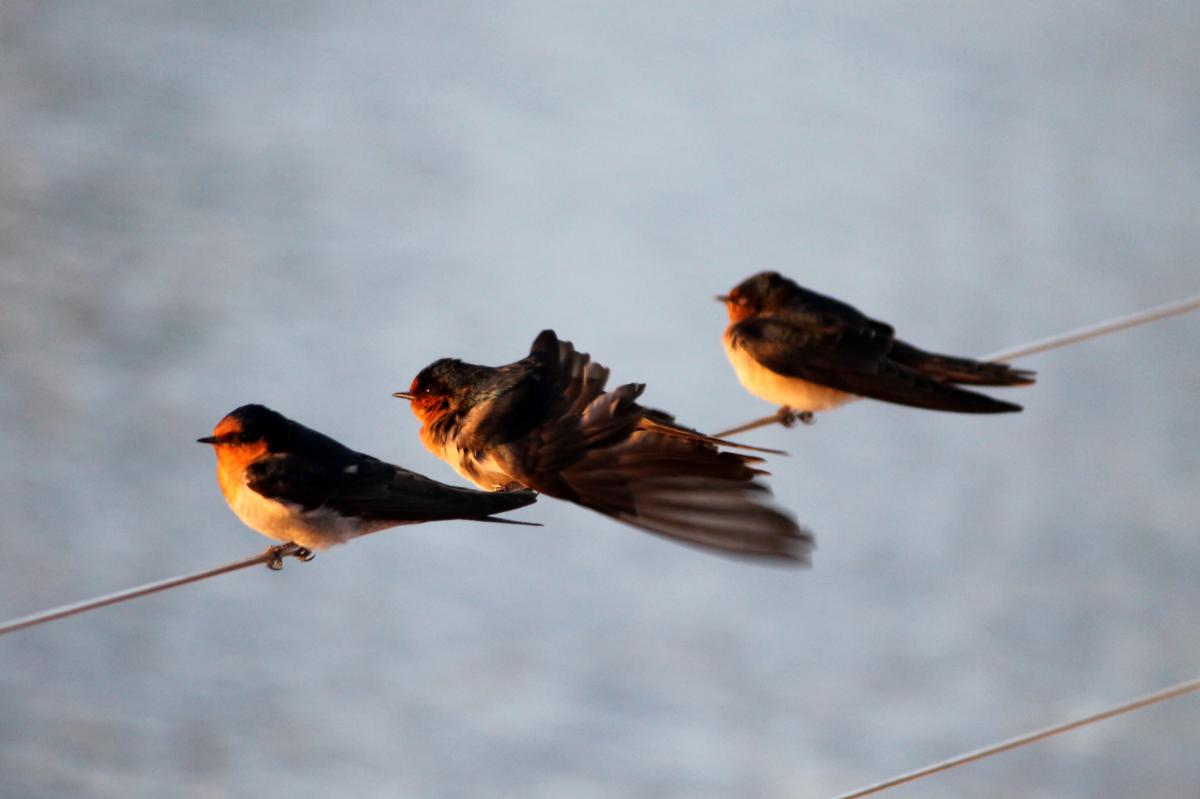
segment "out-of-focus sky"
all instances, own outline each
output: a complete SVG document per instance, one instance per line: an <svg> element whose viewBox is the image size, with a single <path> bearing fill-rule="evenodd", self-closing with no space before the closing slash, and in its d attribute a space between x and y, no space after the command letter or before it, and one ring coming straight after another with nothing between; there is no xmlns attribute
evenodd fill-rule
<svg viewBox="0 0 1200 799"><path fill-rule="evenodd" d="M854 304L927 348L980 354L1198 292L1200 187L1200 14L1195 3L441 3L7 2L0 14L0 618L243 557L266 545L227 511L213 480L211 452L192 443L235 405L259 401L365 451L451 482L457 477L421 448L409 409L389 396L437 356L497 364L518 358L546 326L611 368L614 382L647 381L646 401L701 429L721 429L771 410L738 387L719 347L725 314L710 297L767 267ZM1024 414L972 419L860 402L800 430L760 430L746 440L791 451L770 463L776 497L819 535L815 567L809 572L746 565L668 543L550 498L520 513L543 529L448 523L386 531L281 572L246 571L0 639L0 795L7 797L822 797L1194 675L1200 668L1198 318L1182 318L1030 359L1040 384L1003 394L1027 405ZM1198 701L1187 699L893 792L892 797L1181 797L1200 791Z"/></svg>

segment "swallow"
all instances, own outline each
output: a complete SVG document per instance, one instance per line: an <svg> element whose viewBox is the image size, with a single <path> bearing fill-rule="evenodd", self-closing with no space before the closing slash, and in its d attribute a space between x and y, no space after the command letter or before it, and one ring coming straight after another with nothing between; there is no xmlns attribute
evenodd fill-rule
<svg viewBox="0 0 1200 799"><path fill-rule="evenodd" d="M410 400L425 446L473 484L488 490L529 489L582 506L641 529L697 546L734 555L807 562L814 538L789 515L760 501L770 490L757 478L768 473L755 466L762 458L719 449L736 445L679 425L669 414L637 404L645 384L626 384L606 392L608 370L547 329L536 338L527 357L497 368L446 358L436 361L418 373L409 390L393 396Z"/></svg>
<svg viewBox="0 0 1200 799"><path fill-rule="evenodd" d="M277 569L284 554L297 554L307 561L314 551L363 535L399 525L454 519L527 524L491 516L531 504L537 499L534 491L520 490L495 493L450 486L353 450L262 405L248 404L233 410L216 425L211 436L199 438L197 443L210 444L215 451L219 487L232 510L247 526L272 539L288 543L272 549L276 556L268 565ZM285 551L290 543L298 552Z"/></svg>
<svg viewBox="0 0 1200 799"><path fill-rule="evenodd" d="M1002 364L931 353L895 338L892 326L869 318L852 306L808 290L776 272L764 272L748 278L728 293L715 298L726 305L730 322L723 335L724 349L743 387L756 396L781 406L781 418L798 418L811 423L813 413L833 409L859 396L926 409L979 414L1021 411L1021 406L957 386L1015 386L1032 384L1036 373Z"/></svg>

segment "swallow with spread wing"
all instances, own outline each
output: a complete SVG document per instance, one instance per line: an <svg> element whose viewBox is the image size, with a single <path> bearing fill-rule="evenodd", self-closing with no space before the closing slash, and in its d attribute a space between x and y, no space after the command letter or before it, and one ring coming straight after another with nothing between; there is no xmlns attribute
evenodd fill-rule
<svg viewBox="0 0 1200 799"><path fill-rule="evenodd" d="M605 391L609 371L548 330L537 336L527 357L501 367L480 366L453 359L440 359L419 372L408 391L394 395L408 400L422 425L420 435L427 448L476 485L489 490L527 488L575 503L650 532L727 554L807 562L813 537L784 512L761 501L770 493L760 479L759 457L721 450L733 444L676 424L672 416L636 403L645 385L627 384Z"/></svg>

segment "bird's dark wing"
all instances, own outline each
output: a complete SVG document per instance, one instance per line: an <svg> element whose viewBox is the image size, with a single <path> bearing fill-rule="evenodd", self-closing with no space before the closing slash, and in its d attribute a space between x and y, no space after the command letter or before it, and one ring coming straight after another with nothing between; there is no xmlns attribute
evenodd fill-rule
<svg viewBox="0 0 1200 799"><path fill-rule="evenodd" d="M479 519L536 502L536 493L528 491L486 492L446 485L418 474L359 453L349 462L329 463L277 452L248 466L248 486L266 497L296 504L307 510L323 507L346 516L357 516L365 519L416 522L461 518Z"/></svg>
<svg viewBox="0 0 1200 799"><path fill-rule="evenodd" d="M475 413L468 413L457 439L467 448L480 451L519 440L550 419L556 419L571 413L571 406L581 399L580 392L601 393L609 370L591 362L587 355L576 353L568 342L559 342L553 331L545 330L534 341L529 355L519 361L494 369L490 380L494 393L475 404Z"/></svg>
<svg viewBox="0 0 1200 799"><path fill-rule="evenodd" d="M553 400L547 404L546 416L520 440L491 450L518 482L549 495L572 501L647 531L706 548L742 556L807 561L812 548L812 536L784 512L761 502L770 492L756 477L764 473L752 466L759 458L718 450L722 442L676 424L670 415L644 408L636 402L645 386L631 383L604 392L608 370L546 330L535 343L533 353L542 384Z"/></svg>
<svg viewBox="0 0 1200 799"><path fill-rule="evenodd" d="M590 439L584 435L580 417L590 401L603 393L609 370L591 361L587 354L577 352L569 342L560 342L553 331L547 330L538 335L527 358L499 369L496 393L468 413L456 438L464 449L480 453L504 454L516 459L509 472L522 483L520 475L528 471L542 475L549 480L564 467L580 458L589 445L594 445L599 431L594 431ZM636 419L629 419L625 427L632 430Z"/></svg>
<svg viewBox="0 0 1200 799"><path fill-rule="evenodd" d="M818 326L795 323L794 317L772 315L747 318L732 326L729 333L734 347L743 349L762 365L774 372L861 396L927 409L966 413L996 413L1022 410L1020 406L959 388L940 379L938 371L926 372L892 359L896 344L890 326L868 321L866 326L834 326L825 332ZM904 354L916 350L904 344Z"/></svg>
<svg viewBox="0 0 1200 799"><path fill-rule="evenodd" d="M973 359L927 352L897 339L888 357L896 362L928 377L947 383L992 386L1010 386L1029 385L1034 383L1036 373L1031 370L1014 368L1004 363L979 361Z"/></svg>
<svg viewBox="0 0 1200 799"><path fill-rule="evenodd" d="M757 467L760 457L719 450L723 442L676 424L669 415L639 407L633 400L640 394L643 386L629 384L593 400L584 414L583 430L604 429L635 413L639 418L635 430L618 438L609 438L607 446L587 449L584 457L561 474L581 504L636 527L678 541L735 555L808 562L814 545L813 534L798 525L791 515L767 503L771 491L758 478L766 473Z"/></svg>
<svg viewBox="0 0 1200 799"><path fill-rule="evenodd" d="M729 330L735 345L745 349L761 363L779 374L804 378L812 369L873 372L888 355L893 345L894 333L889 325L871 320L861 315L816 310L811 312L790 310L783 313L773 313L749 317L733 325Z"/></svg>

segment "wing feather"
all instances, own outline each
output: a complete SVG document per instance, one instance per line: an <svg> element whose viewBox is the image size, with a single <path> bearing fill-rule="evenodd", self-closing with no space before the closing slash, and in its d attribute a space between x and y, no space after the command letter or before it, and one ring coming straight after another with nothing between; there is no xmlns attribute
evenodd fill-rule
<svg viewBox="0 0 1200 799"><path fill-rule="evenodd" d="M521 475L521 482L543 493L567 499L641 529L687 543L732 554L808 562L814 538L787 513L764 502L771 492L757 477L766 473L755 466L761 458L718 449L728 443L676 424L670 415L637 404L645 386L627 383L607 392L603 390L609 371L546 330L534 343L534 354L545 353L541 377L558 399L550 415L521 442L497 454L509 460L510 473Z"/></svg>
<svg viewBox="0 0 1200 799"><path fill-rule="evenodd" d="M477 519L531 504L537 499L534 491L487 492L447 485L372 457L355 453L356 458L340 466L286 453L277 453L248 466L248 487L267 497L297 504L307 510L324 507L346 516L357 516L364 519L415 522L462 518Z"/></svg>
<svg viewBox="0 0 1200 799"><path fill-rule="evenodd" d="M1020 406L961 388L892 359L890 353L895 343L888 327L886 336L880 332L877 342L887 341L887 350L878 352L865 345L871 340L857 335L850 350L824 345L816 347L806 343L806 332L797 328L787 319L770 315L746 319L732 326L729 330L733 346L744 350L762 365L774 372L861 396L929 409L968 413L995 413L1021 410ZM843 358L841 354L853 351L853 355Z"/></svg>

